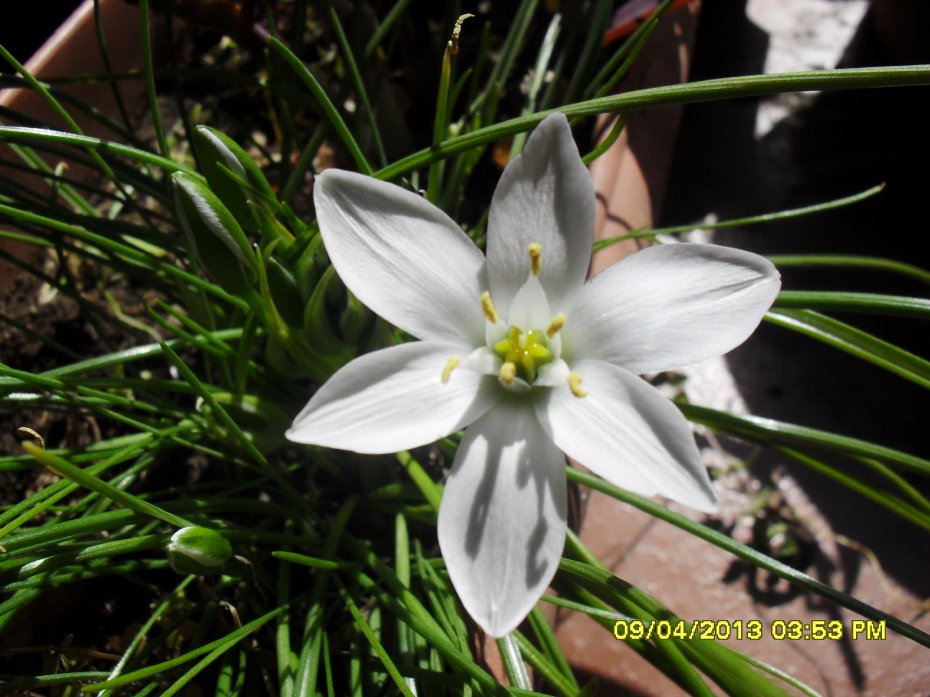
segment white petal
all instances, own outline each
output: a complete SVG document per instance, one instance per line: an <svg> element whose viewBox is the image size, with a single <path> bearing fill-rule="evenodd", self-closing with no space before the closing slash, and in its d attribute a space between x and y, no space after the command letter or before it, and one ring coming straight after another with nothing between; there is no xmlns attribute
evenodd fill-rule
<svg viewBox="0 0 930 697"><path fill-rule="evenodd" d="M537 379L533 386L542 387L552 387L564 383L570 373L570 369L564 360L558 359L551 363L543 365L539 368Z"/></svg>
<svg viewBox="0 0 930 697"><path fill-rule="evenodd" d="M480 305L480 296L487 288L485 261L479 249L447 215L421 197L392 184L354 173L331 169L318 176L314 188L314 200L327 253L340 276L350 290L374 312L418 338L429 340L463 341L475 346L483 342L484 320Z"/></svg>
<svg viewBox="0 0 930 697"><path fill-rule="evenodd" d="M547 298L538 278L528 272L526 281L514 297L507 314L507 321L509 325L514 325L528 332L534 330L545 330L552 318Z"/></svg>
<svg viewBox="0 0 930 697"><path fill-rule="evenodd" d="M512 300L524 282L530 267L528 244L542 244L542 269L540 280L554 312L565 311L584 280L590 260L594 226L595 198L591 177L581 160L566 118L562 113L554 113L541 122L530 136L522 153L509 163L502 175L493 196L489 217L487 250L490 287L493 301L506 313Z"/></svg>
<svg viewBox="0 0 930 697"><path fill-rule="evenodd" d="M677 408L643 380L621 368L595 360L587 360L570 366L583 378L582 388L588 395L577 398L564 383L551 389L548 398L537 401L537 414L542 425L560 449L611 483L644 496L660 494L704 512L716 511L716 496L686 420Z"/></svg>
<svg viewBox="0 0 930 697"><path fill-rule="evenodd" d="M576 358L595 358L619 365L636 374L680 368L730 351L749 337L773 302L780 288L779 272L769 261L752 253L720 246L692 244L671 244L648 248L620 261L596 276L585 286L568 318L563 338L563 350Z"/></svg>
<svg viewBox="0 0 930 697"><path fill-rule="evenodd" d="M357 358L339 370L318 390L296 418L285 436L292 441L366 453L389 453L430 443L466 426L487 411L502 392L495 378L478 373L461 365L452 370L446 383L442 382L443 370L449 358L456 354L461 360L466 358L468 349L460 346L435 342L412 342L380 350Z"/></svg>
<svg viewBox="0 0 930 697"><path fill-rule="evenodd" d="M475 372L487 375L492 375L496 378L499 374L502 360L494 354L492 350L486 346L475 349L462 361L462 366Z"/></svg>
<svg viewBox="0 0 930 697"><path fill-rule="evenodd" d="M469 428L458 450L452 472L446 485L439 513L438 534L441 550L453 584L465 608L486 633L494 637L504 636L518 625L531 610L553 577L563 550L566 526L566 492L565 459L538 424L529 399L515 398L501 403Z"/></svg>

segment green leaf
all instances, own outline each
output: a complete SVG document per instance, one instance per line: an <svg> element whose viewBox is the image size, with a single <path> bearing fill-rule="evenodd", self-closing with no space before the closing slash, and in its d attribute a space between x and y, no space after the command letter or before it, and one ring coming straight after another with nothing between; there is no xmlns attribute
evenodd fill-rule
<svg viewBox="0 0 930 697"><path fill-rule="evenodd" d="M723 78L629 91L614 95L592 99L500 122L448 139L438 146L418 151L374 173L379 179L390 180L453 154L498 141L516 133L531 130L552 112L560 111L571 118L689 103L791 92L833 90L874 87L887 87L930 84L930 67L918 65L887 68L864 68L803 72Z"/></svg>
<svg viewBox="0 0 930 697"><path fill-rule="evenodd" d="M832 291L781 291L773 306L781 308L801 308L843 312L852 312L870 314L879 314L914 318L926 320L930 319L930 299L869 293Z"/></svg>
<svg viewBox="0 0 930 697"><path fill-rule="evenodd" d="M855 456L878 459L925 476L930 476L930 461L895 449L851 437L771 419L754 416L742 416L692 404L676 403L687 419L714 429L745 437L751 440L767 444L798 444L822 448Z"/></svg>
<svg viewBox="0 0 930 697"><path fill-rule="evenodd" d="M235 295L241 295L253 289L258 277L258 265L249 242L236 219L214 193L199 179L185 173L177 172L171 176L171 181L175 211L188 242L200 265L224 290Z"/></svg>
<svg viewBox="0 0 930 697"><path fill-rule="evenodd" d="M373 170L354 137L323 88L297 55L272 35L269 39L269 46L286 61L295 73L310 90L333 129L346 146L360 171L365 174L372 174Z"/></svg>
<svg viewBox="0 0 930 697"><path fill-rule="evenodd" d="M926 388L930 388L930 362L905 350L849 325L811 310L772 309L767 313L765 319L771 323L800 333L869 362Z"/></svg>
<svg viewBox="0 0 930 697"><path fill-rule="evenodd" d="M22 444L24 449L44 466L58 473L62 476L86 488L112 500L139 514L166 522L177 527L187 527L192 524L183 518L167 511L149 502L132 495L105 482L77 467L64 458L45 450L30 442L26 441Z"/></svg>
<svg viewBox="0 0 930 697"><path fill-rule="evenodd" d="M244 228L252 232L259 230L259 225L248 202L250 198L260 197L272 202L276 201L275 195L263 173L244 149L231 138L218 130L204 125L195 127L195 138L202 168L211 189L221 200Z"/></svg>
<svg viewBox="0 0 930 697"><path fill-rule="evenodd" d="M807 254L803 255L772 255L767 258L778 267L802 268L807 267L830 267L864 269L883 271L903 275L926 284L930 284L930 271L914 265L886 258L867 256L837 255L822 255Z"/></svg>

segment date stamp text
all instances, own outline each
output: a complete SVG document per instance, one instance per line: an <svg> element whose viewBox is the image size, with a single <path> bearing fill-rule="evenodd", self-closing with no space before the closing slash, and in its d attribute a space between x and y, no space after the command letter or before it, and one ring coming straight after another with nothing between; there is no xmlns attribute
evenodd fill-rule
<svg viewBox="0 0 930 697"><path fill-rule="evenodd" d="M846 623L840 620L816 620L779 619L766 622L757 619L745 620L719 620L701 619L690 621L679 619L646 621L635 619L625 619L616 621L613 631L616 640L667 640L671 639L694 640L746 640L756 641L765 638L781 641L836 641L845 639L874 641L886 639L886 625L884 621L852 620Z"/></svg>

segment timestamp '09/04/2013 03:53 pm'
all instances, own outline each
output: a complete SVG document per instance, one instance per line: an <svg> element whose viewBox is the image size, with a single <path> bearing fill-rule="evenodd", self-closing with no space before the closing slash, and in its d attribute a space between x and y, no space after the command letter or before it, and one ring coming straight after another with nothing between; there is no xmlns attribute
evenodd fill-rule
<svg viewBox="0 0 930 697"><path fill-rule="evenodd" d="M842 620L774 620L767 622L757 619L714 620L704 619L689 622L681 619L643 621L636 619L622 619L615 623L613 633L617 640L687 639L712 640L745 639L753 641L769 638L777 641L838 640L847 639L884 640L886 636L885 622L859 619L850 621L847 626Z"/></svg>

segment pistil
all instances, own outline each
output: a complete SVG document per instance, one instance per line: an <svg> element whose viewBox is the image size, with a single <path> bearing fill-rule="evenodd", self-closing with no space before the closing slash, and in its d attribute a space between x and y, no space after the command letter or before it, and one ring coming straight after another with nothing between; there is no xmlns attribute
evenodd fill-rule
<svg viewBox="0 0 930 697"><path fill-rule="evenodd" d="M513 364L516 370L516 374L531 384L535 381L540 367L545 364L553 361L554 357L542 332L535 330L525 334L521 329L512 325L508 330L506 338L495 344L493 351L507 364Z"/></svg>

